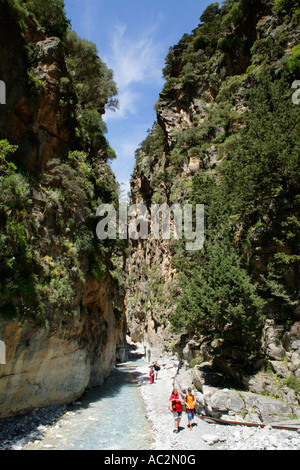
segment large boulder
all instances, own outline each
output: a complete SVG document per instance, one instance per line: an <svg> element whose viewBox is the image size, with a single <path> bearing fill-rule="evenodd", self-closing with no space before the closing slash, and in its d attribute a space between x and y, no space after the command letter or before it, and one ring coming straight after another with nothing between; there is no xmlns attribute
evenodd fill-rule
<svg viewBox="0 0 300 470"><path fill-rule="evenodd" d="M293 415L300 416L300 409L297 403L296 391L290 389L286 386L278 387L278 379L276 379L274 373L261 373L253 376L249 383L251 391L247 392L232 389L227 379L222 376L217 372L207 363L196 366L191 373L194 388L198 390L194 394L196 398L196 410L198 414L202 414L216 418L222 418L236 421L256 423L270 423L275 421L288 419ZM273 368L280 372L283 380L290 376L290 372L286 365L280 361L272 361ZM261 395L265 391L269 396ZM279 397L277 400L275 395Z"/></svg>
<svg viewBox="0 0 300 470"><path fill-rule="evenodd" d="M192 372L192 379L195 386L199 391L203 392L203 385L207 385L211 387L216 387L223 388L228 386L228 380L220 374L211 368L210 363L203 363L200 365L196 365Z"/></svg>
<svg viewBox="0 0 300 470"><path fill-rule="evenodd" d="M217 390L211 387L204 387L204 394L196 395L198 410L208 413L213 417L243 422L262 423L266 424L280 420L282 421L289 418L295 411L293 407L282 402L282 401L248 392L243 392L227 389L221 390Z"/></svg>

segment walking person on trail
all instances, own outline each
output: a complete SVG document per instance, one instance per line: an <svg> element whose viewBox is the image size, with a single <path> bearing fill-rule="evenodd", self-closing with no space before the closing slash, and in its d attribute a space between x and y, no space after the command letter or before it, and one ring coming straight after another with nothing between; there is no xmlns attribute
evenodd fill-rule
<svg viewBox="0 0 300 470"><path fill-rule="evenodd" d="M149 372L150 380L150 384L153 384L154 382L155 375L155 371L152 365L150 368L150 374Z"/></svg>
<svg viewBox="0 0 300 470"><path fill-rule="evenodd" d="M195 410L195 398L193 394L192 393L192 389L190 388L188 388L188 393L185 398L185 404L188 420L188 426L192 431L192 422L194 418Z"/></svg>
<svg viewBox="0 0 300 470"><path fill-rule="evenodd" d="M183 407L182 409L182 399L176 388L173 388L173 390L169 400L170 411L173 413L175 427L173 431L175 433L179 433L179 425L181 420Z"/></svg>
<svg viewBox="0 0 300 470"><path fill-rule="evenodd" d="M157 380L158 376L158 371L161 369L156 360L153 365L153 366L155 373L155 380Z"/></svg>

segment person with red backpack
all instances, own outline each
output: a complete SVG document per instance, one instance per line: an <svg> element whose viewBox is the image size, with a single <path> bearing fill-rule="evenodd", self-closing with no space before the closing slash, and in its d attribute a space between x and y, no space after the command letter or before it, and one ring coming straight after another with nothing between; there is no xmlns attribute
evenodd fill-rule
<svg viewBox="0 0 300 470"><path fill-rule="evenodd" d="M179 425L181 420L182 412L182 399L176 388L173 388L173 390L169 400L170 406L170 410L173 414L173 415L175 422L175 428L173 432L175 433L179 433Z"/></svg>
<svg viewBox="0 0 300 470"><path fill-rule="evenodd" d="M150 368L150 374L149 372L150 380L150 384L153 384L155 379L155 371L152 365Z"/></svg>
<svg viewBox="0 0 300 470"><path fill-rule="evenodd" d="M193 394L192 393L192 389L190 388L188 388L188 393L185 398L185 404L188 420L188 426L192 431L192 422L194 418L195 410L195 398Z"/></svg>

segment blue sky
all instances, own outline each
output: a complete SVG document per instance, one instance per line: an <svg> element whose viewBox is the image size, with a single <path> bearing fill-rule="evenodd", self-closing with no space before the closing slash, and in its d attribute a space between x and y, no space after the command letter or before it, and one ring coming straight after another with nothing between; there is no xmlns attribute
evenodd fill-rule
<svg viewBox="0 0 300 470"><path fill-rule="evenodd" d="M119 93L120 109L114 112L109 110L104 117L108 130L106 137L117 155L117 159L110 164L125 194L129 191L129 182L135 162L134 153L138 146L143 141L156 118L154 107L164 83L162 71L169 48L177 43L185 33L190 33L199 23L199 19L204 9L214 0L154 0L150 1L140 0L65 0L67 16L71 21L72 27L80 37L92 41L97 45L99 56L114 72L114 78L117 84Z"/></svg>

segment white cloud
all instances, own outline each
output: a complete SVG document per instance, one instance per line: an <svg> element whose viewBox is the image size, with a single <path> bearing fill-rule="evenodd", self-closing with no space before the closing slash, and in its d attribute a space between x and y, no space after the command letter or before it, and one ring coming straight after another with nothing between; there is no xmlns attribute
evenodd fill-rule
<svg viewBox="0 0 300 470"><path fill-rule="evenodd" d="M109 57L105 57L105 61L114 72L114 78L118 86L120 107L118 111L106 113L105 120L116 118L123 118L136 112L136 105L140 99L140 96L136 89L137 84L147 85L148 84L162 84L161 45L155 41L155 32L157 28L157 24L149 27L145 29L139 30L138 34L128 30L127 25L117 21L111 34L111 49Z"/></svg>
<svg viewBox="0 0 300 470"><path fill-rule="evenodd" d="M153 79L157 79L157 73L161 74L160 68L157 69L155 62L157 58L158 48L152 37L156 28L151 27L147 30L142 31L138 37L130 36L127 31L127 27L123 23L118 23L115 28L112 45L115 75L117 81L120 86L125 88L135 82L145 82Z"/></svg>
<svg viewBox="0 0 300 470"><path fill-rule="evenodd" d="M135 92L134 90L128 87L121 92L120 89L117 97L119 101L120 105L118 109L114 111L109 109L107 109L103 118L106 121L113 119L118 119L126 117L129 113L133 115L136 114L136 103L139 101L140 97L139 93Z"/></svg>

